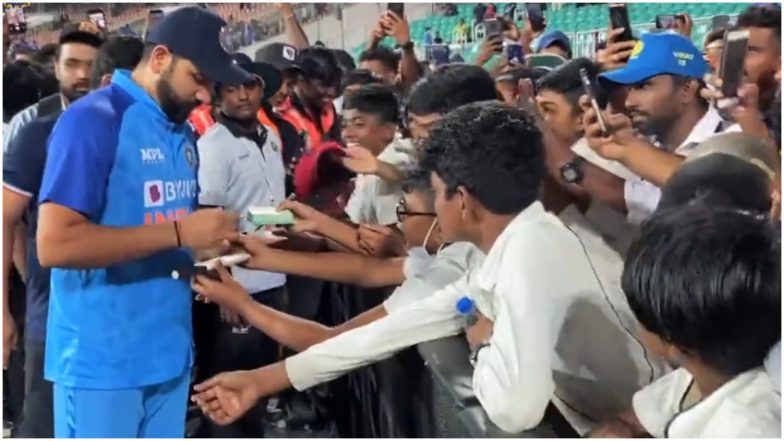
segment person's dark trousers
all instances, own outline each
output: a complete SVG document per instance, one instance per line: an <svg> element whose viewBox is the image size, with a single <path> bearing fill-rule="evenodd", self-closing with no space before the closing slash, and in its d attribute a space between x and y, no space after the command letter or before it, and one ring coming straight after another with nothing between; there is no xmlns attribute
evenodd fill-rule
<svg viewBox="0 0 784 441"><path fill-rule="evenodd" d="M15 267L11 275L10 296L9 301L10 311L17 326L17 346L10 356L8 369L4 370L3 377L4 387L3 391L4 409L4 420L13 424L12 436L16 436L21 422L24 400L25 368L24 364L25 356L25 349L24 345L25 337L26 291L22 278Z"/></svg>
<svg viewBox="0 0 784 441"><path fill-rule="evenodd" d="M8 369L3 371L4 389L4 421L12 422L12 428L11 433L13 437L18 437L19 426L22 421L23 409L25 401L24 389L25 375L25 368L24 364L25 354L25 348L21 342L24 337L24 328L20 321L17 321L17 331L18 339L17 349L12 352L9 361Z"/></svg>
<svg viewBox="0 0 784 441"><path fill-rule="evenodd" d="M245 334L232 331L235 326L222 322L217 306L212 314L211 327L214 331L209 339L204 344L201 371L199 376L202 381L220 373L239 370L249 370L277 362L279 344L263 333L251 326ZM229 426L218 426L205 417L203 429L198 436L217 438L242 438L263 437L266 400L262 400L239 420ZM279 310L285 299L285 288L282 287L251 295L256 301Z"/></svg>
<svg viewBox="0 0 784 441"><path fill-rule="evenodd" d="M44 366L45 342L28 339L24 344L25 354L24 369L25 373L24 390L24 401L21 424L18 431L17 436L21 438L50 438L54 437L53 426L53 387L52 383L44 379Z"/></svg>

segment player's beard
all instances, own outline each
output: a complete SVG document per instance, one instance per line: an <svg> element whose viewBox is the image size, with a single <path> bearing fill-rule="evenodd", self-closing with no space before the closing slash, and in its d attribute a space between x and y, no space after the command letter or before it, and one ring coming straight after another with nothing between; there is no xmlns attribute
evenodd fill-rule
<svg viewBox="0 0 784 441"><path fill-rule="evenodd" d="M156 91L159 99L159 103L162 110L166 115L170 121L176 124L181 124L186 122L192 111L198 106L199 102L194 99L185 99L179 98L171 86L172 66L161 76L156 85Z"/></svg>

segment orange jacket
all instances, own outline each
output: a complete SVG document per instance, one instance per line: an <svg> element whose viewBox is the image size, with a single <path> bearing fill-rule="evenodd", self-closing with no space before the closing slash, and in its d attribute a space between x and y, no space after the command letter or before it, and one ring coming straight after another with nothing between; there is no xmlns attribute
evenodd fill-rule
<svg viewBox="0 0 784 441"><path fill-rule="evenodd" d="M335 110L333 106L324 106L320 117L321 129L315 123L309 112L301 112L297 107L293 105L289 99L278 111L280 116L294 126L298 133L307 133L306 145L306 149L309 150L322 144L324 134L330 131L336 122Z"/></svg>
<svg viewBox="0 0 784 441"><path fill-rule="evenodd" d="M208 130L213 126L216 122L211 113L212 107L206 104L202 104L192 111L192 112L188 119L198 136L202 136ZM263 108L260 108L257 114L257 118L260 123L277 135L278 139L282 139L278 129L274 122L267 116Z"/></svg>

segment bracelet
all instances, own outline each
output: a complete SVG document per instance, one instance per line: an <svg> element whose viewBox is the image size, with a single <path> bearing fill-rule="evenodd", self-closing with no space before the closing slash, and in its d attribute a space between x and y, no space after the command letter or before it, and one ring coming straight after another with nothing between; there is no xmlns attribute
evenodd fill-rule
<svg viewBox="0 0 784 441"><path fill-rule="evenodd" d="M182 247L182 242L181 238L179 221L175 220L173 223L176 236L177 244L178 248Z"/></svg>

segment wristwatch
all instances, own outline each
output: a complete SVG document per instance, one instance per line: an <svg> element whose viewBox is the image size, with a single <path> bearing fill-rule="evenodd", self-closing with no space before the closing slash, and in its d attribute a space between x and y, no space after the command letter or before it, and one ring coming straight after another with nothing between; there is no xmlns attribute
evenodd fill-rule
<svg viewBox="0 0 784 441"><path fill-rule="evenodd" d="M575 156L575 158L571 160L562 166L561 165L560 172L561 177L567 184L577 184L581 183L584 178L584 174L582 169L582 165L585 161L585 159L579 156Z"/></svg>
<svg viewBox="0 0 784 441"><path fill-rule="evenodd" d="M413 41L409 41L403 44L397 46L403 50L409 51L414 49L414 45Z"/></svg>

